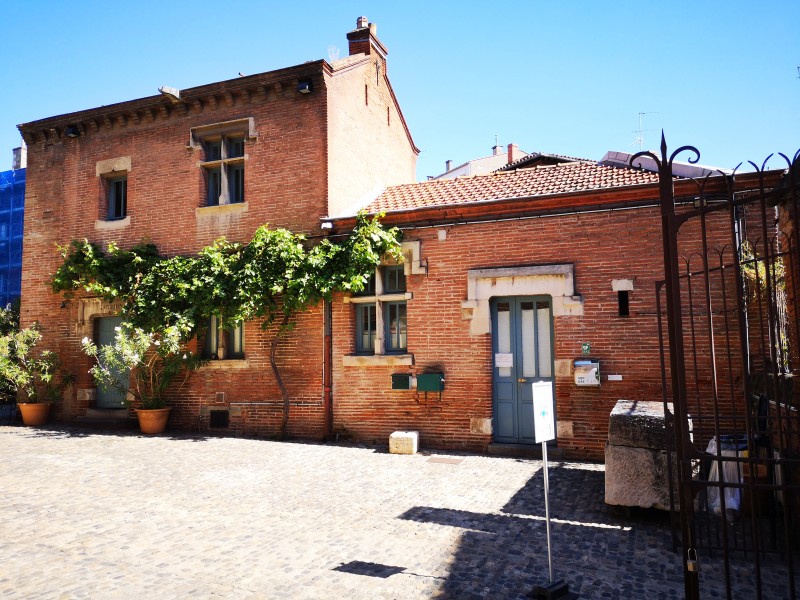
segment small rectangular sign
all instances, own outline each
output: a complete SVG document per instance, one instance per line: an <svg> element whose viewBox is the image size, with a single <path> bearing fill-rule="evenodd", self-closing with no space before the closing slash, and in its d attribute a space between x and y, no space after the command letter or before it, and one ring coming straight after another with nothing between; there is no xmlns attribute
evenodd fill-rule
<svg viewBox="0 0 800 600"><path fill-rule="evenodd" d="M495 367L513 367L513 353L495 353Z"/></svg>
<svg viewBox="0 0 800 600"><path fill-rule="evenodd" d="M611 374L609 375L608 376L608 380L611 381L622 381L624 376L616 374Z"/></svg>
<svg viewBox="0 0 800 600"><path fill-rule="evenodd" d="M534 437L536 443L542 443L555 439L555 418L553 390L553 386L551 381L540 381L532 384L533 392Z"/></svg>

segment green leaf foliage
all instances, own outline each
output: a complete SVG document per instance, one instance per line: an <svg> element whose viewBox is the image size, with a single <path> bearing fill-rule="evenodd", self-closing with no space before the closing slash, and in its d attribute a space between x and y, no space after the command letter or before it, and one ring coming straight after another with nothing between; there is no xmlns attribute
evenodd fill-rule
<svg viewBox="0 0 800 600"><path fill-rule="evenodd" d="M19 394L21 402L53 402L59 400L63 391L73 378L63 370L59 356L52 351L36 349L42 337L38 323L33 323L30 327L10 331L0 336L0 380L5 388Z"/></svg>
<svg viewBox="0 0 800 600"><path fill-rule="evenodd" d="M385 229L378 219L359 214L355 228L340 244L326 238L313 246L305 237L283 229L258 228L249 244L240 244L221 239L192 256L161 257L153 244L142 244L126 251L111 244L105 252L86 240L76 240L60 249L64 260L50 282L55 292L68 294L81 289L110 301L121 301L123 316L134 327L147 332L162 332L168 328L176 328L184 340L192 338L211 315L217 315L226 328L247 320L261 319L263 327L268 327L278 319L291 327L290 317L339 292L358 292L363 288L385 254L401 261L400 245L401 233L395 228Z"/></svg>
<svg viewBox="0 0 800 600"><path fill-rule="evenodd" d="M82 350L96 361L90 372L100 387L113 389L125 394L125 403L131 405L130 395L138 406L145 409L163 408L167 404L166 391L179 374L185 375L176 391L180 391L191 372L206 362L183 346L178 328L169 327L159 333L146 332L142 329L134 327L129 323L124 322L116 328L114 343L98 347L86 336L82 341ZM133 376L133 386L127 386L129 371Z"/></svg>

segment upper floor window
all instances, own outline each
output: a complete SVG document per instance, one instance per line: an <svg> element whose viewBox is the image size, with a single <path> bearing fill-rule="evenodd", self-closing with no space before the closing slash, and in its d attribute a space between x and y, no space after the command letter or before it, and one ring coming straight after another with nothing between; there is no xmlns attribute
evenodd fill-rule
<svg viewBox="0 0 800 600"><path fill-rule="evenodd" d="M117 220L124 219L127 215L127 177L122 177L107 180L107 220Z"/></svg>
<svg viewBox="0 0 800 600"><path fill-rule="evenodd" d="M253 117L236 120L196 127L191 130L190 147L202 149L201 166L205 184L203 204L207 206L215 206L245 202L245 169L246 159L245 148L246 142L257 139Z"/></svg>
<svg viewBox="0 0 800 600"><path fill-rule="evenodd" d="M244 178L244 137L228 137L222 136L218 139L208 139L203 142L204 154L203 167L206 173L206 205L211 206L245 202Z"/></svg>

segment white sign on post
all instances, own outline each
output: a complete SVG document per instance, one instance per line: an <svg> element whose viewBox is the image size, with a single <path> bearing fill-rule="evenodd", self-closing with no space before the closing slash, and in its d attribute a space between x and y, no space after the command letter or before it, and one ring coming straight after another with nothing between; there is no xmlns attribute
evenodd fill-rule
<svg viewBox="0 0 800 600"><path fill-rule="evenodd" d="M555 422L554 405L553 386L551 381L540 381L532 384L533 388L534 435L536 443L543 443L555 439Z"/></svg>

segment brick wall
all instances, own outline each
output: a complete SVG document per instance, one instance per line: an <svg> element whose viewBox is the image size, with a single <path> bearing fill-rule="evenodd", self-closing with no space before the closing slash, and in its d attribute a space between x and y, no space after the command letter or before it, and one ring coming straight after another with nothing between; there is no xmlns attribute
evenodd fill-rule
<svg viewBox="0 0 800 600"><path fill-rule="evenodd" d="M591 343L591 357L600 360L603 382L599 388L575 386L572 376L556 377L557 417L573 432L560 437L558 444L569 456L602 459L610 412L618 399L662 401L655 289L655 280L664 278L660 219L657 207L632 210L446 227L443 241L437 228L406 231L406 240L421 240L423 257L428 263L428 274L408 276L407 288L414 296L408 303L408 351L414 355L414 367L343 367L343 356L354 352L354 309L340 300L334 301L334 428L360 439L385 441L394 429L419 429L423 446L483 450L491 440L491 434L474 432L471 420L492 417L492 335L470 335L470 320L463 320L461 302L467 299L467 270L479 268L574 263L575 292L584 298L583 316L556 316L554 320L555 360L582 358L582 341ZM440 402L437 394L390 390L392 372L422 373L426 370L442 370L447 382ZM610 283L616 279L633 279L629 317L618 316L618 296ZM697 244L697 231L689 232L683 251ZM606 381L608 374L622 375L622 381Z"/></svg>
<svg viewBox="0 0 800 600"><path fill-rule="evenodd" d="M385 75L386 63L380 56L371 53L358 68L338 71L328 80L328 157L329 215L352 214L372 200L387 186L414 182L417 152L407 131L388 79Z"/></svg>

